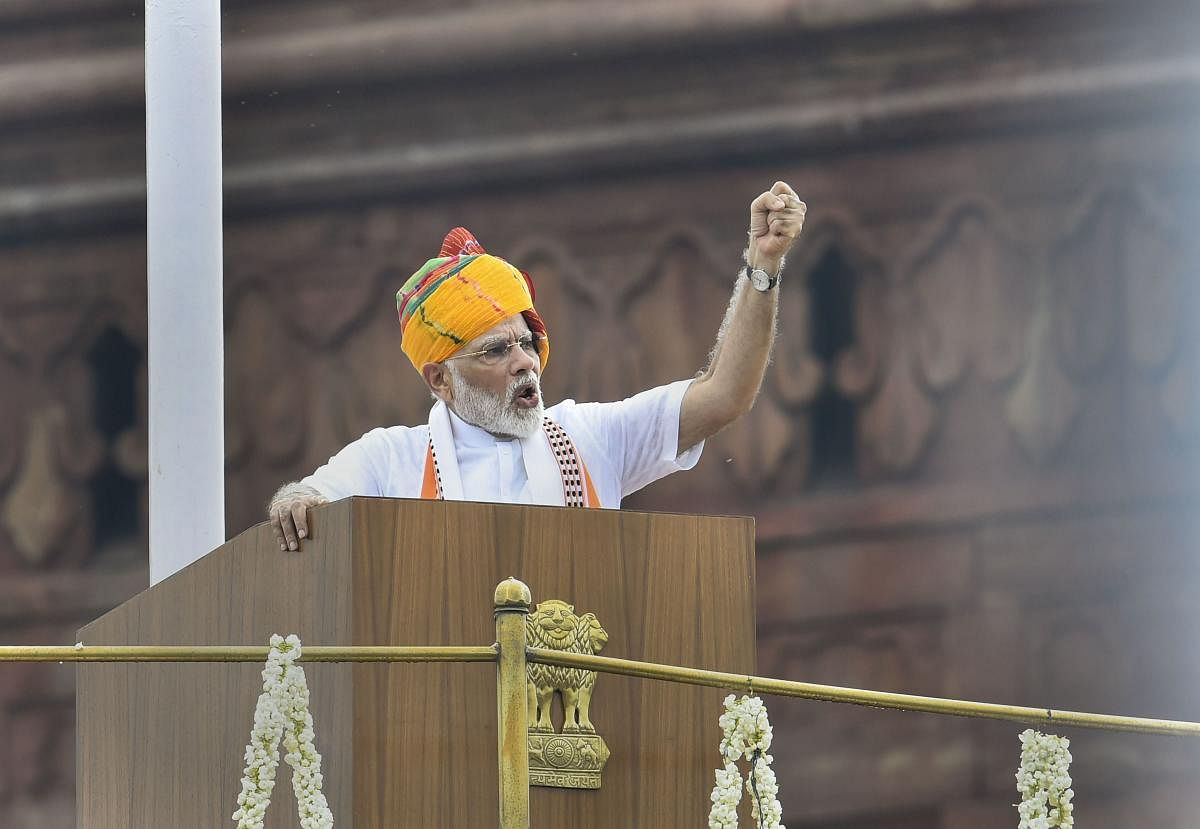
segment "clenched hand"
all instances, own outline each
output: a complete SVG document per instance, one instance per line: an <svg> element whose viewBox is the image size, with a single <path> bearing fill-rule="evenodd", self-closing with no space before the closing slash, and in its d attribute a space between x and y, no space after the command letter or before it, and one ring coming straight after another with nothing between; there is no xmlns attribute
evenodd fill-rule
<svg viewBox="0 0 1200 829"><path fill-rule="evenodd" d="M799 236L803 226L807 206L787 183L778 180L770 190L761 194L751 202L750 213L749 246L747 252L747 264L773 274L778 272L784 257Z"/></svg>

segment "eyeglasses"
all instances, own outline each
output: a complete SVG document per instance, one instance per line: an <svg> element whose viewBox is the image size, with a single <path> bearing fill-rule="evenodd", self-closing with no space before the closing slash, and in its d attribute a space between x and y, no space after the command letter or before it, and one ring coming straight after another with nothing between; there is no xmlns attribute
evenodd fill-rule
<svg viewBox="0 0 1200 829"><path fill-rule="evenodd" d="M452 355L446 361L469 357L475 357L484 365L493 366L507 361L512 348L519 346L525 353L536 360L540 360L539 344L546 339L530 333L514 341L495 343L477 351Z"/></svg>

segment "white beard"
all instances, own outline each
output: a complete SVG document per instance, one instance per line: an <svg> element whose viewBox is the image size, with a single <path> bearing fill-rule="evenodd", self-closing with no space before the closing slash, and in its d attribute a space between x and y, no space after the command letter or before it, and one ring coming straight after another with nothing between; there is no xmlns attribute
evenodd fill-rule
<svg viewBox="0 0 1200 829"><path fill-rule="evenodd" d="M541 395L539 377L531 371L524 372L511 380L503 398L470 384L460 374L452 362L445 364L452 379L453 402L450 407L461 419L498 437L529 438L541 427L544 414L544 404ZM538 397L538 402L535 408L518 407L515 403L515 393L517 388L530 382L534 384Z"/></svg>

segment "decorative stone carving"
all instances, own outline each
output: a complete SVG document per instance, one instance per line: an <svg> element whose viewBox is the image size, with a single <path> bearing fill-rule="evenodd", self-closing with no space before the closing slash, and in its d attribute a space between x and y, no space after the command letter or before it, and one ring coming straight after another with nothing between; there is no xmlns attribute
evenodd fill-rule
<svg viewBox="0 0 1200 829"><path fill-rule="evenodd" d="M91 538L91 508L81 483L97 469L102 458L102 445L94 436L84 435L82 441L75 441L69 432L66 409L60 404L51 404L35 412L27 421L23 452L15 482L5 494L0 505L0 519L18 554L30 565L46 565L56 553L75 545L74 558L81 558Z"/></svg>
<svg viewBox="0 0 1200 829"><path fill-rule="evenodd" d="M970 201L954 206L937 226L932 238L921 248L911 268L913 288L919 299L919 314L914 321L918 332L919 352L924 379L933 390L942 391L958 382L966 369L974 364L989 381L1004 381L1011 377L1021 361L1024 338L1033 303L1034 275L1031 256L1019 246L1014 233L1004 226L1001 209L988 202Z"/></svg>
<svg viewBox="0 0 1200 829"><path fill-rule="evenodd" d="M1200 386L1198 373L1196 325L1189 323L1200 314L1200 286L1194 277L1195 264L1200 261L1200 245L1185 234L1186 221L1180 209L1171 207L1140 186L1127 193L1122 249L1125 283L1124 331L1130 364L1157 385L1157 402L1167 429L1176 437L1190 442L1200 438Z"/></svg>
<svg viewBox="0 0 1200 829"><path fill-rule="evenodd" d="M1049 286L1043 286L1030 326L1027 345L1028 355L1023 371L1007 397L1004 407L1006 420L1033 459L1040 462L1048 458L1056 449L1080 410L1080 397L1072 382L1061 372L1052 342L1050 298Z"/></svg>
<svg viewBox="0 0 1200 829"><path fill-rule="evenodd" d="M1124 271L1123 242L1127 230L1125 208L1114 193L1104 193L1088 201L1069 218L1066 234L1052 245L1049 257L1049 277L1053 290L1053 332L1064 369L1077 379L1097 372L1109 356L1115 342Z"/></svg>
<svg viewBox="0 0 1200 829"><path fill-rule="evenodd" d="M55 469L53 437L56 430L51 421L61 418L61 412L41 411L30 418L25 443L25 452L16 484L7 493L0 516L19 554L30 564L42 564L48 559L56 544L62 540L70 526L70 517L62 507L69 497L69 491Z"/></svg>
<svg viewBox="0 0 1200 829"><path fill-rule="evenodd" d="M917 344L913 332L913 322L917 309L910 288L891 274L864 278L857 300L856 331L863 332L860 341L839 360L837 377L840 389L849 395L863 400L858 423L861 462L867 479L876 477L876 472L901 473L912 469L931 436L936 420L936 410L918 384Z"/></svg>

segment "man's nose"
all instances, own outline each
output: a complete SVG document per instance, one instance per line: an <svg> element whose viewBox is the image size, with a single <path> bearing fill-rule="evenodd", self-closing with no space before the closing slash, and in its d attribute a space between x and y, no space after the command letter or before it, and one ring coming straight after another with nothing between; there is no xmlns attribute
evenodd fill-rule
<svg viewBox="0 0 1200 829"><path fill-rule="evenodd" d="M510 372L515 375L525 371L532 370L539 366L539 362L522 347L519 345L514 345L510 350L510 354L516 354L515 358L510 359Z"/></svg>

